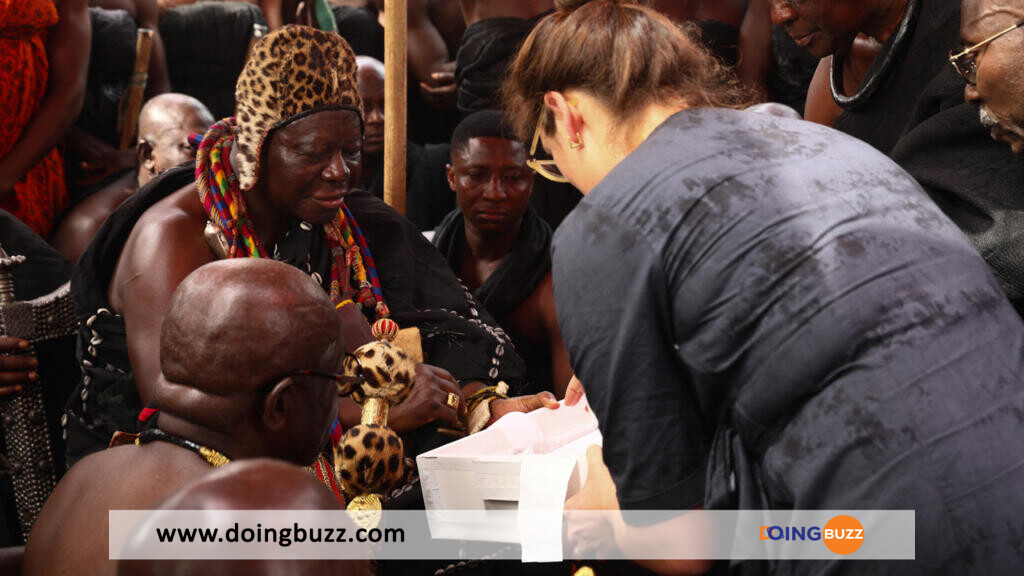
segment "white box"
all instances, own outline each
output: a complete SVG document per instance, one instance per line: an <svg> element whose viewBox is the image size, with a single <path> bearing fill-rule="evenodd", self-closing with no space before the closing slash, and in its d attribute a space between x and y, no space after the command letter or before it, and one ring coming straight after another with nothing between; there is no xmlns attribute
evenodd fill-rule
<svg viewBox="0 0 1024 576"><path fill-rule="evenodd" d="M434 538L521 543L516 518L522 487L521 468L525 458L551 458L551 477L568 478L564 485L553 485L545 479L532 479L541 485L526 493L547 492L560 502L577 491L585 478L586 450L589 445L602 444L597 422L585 401L568 408L563 404L556 410L540 409L528 414L514 413L505 416L488 429L418 456L417 462L431 533ZM566 474L565 463L570 458L577 462L571 473Z"/></svg>

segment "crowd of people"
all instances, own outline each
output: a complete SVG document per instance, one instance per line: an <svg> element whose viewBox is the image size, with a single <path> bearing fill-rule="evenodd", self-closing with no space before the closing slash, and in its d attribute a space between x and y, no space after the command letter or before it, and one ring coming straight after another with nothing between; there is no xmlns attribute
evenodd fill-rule
<svg viewBox="0 0 1024 576"><path fill-rule="evenodd" d="M341 366L387 322L414 330L418 361L409 396L388 415L408 457L404 479L383 495L385 509L424 508L413 457L489 426L506 414L587 402L597 417L604 445L588 452L590 474L565 509L679 511L654 526L612 521L613 542L582 529L571 532L576 553L672 544L690 509L916 510L914 562L640 560L639 566L593 565L598 573L758 573L1015 574L1024 568L1024 441L1024 126L1024 0L409 0L405 215L384 204L384 1L0 0L0 253L27 257L12 273L18 300L43 297L69 282L78 335L31 342L0 331L0 403L40 388L56 486L37 516L25 513L15 480L24 463L0 461L0 565L24 574L227 573L232 564L117 563L108 559L108 509L340 508L356 494L330 458L344 431L361 424L360 404L339 394ZM247 563L251 573L443 573L510 570L508 564L353 562ZM133 72L136 31L154 30L145 86ZM145 94L131 146L119 144L133 87ZM17 441L11 419L1 420L5 455Z"/></svg>

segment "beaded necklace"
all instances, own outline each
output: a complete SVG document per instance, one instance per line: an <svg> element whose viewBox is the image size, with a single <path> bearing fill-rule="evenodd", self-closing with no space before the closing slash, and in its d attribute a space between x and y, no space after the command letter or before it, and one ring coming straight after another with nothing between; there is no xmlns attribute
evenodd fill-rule
<svg viewBox="0 0 1024 576"><path fill-rule="evenodd" d="M155 441L160 441L167 442L194 452L212 466L216 468L222 467L230 462L229 458L220 452L179 436L168 433L158 428L151 428L141 432L135 441L136 445L140 445Z"/></svg>
<svg viewBox="0 0 1024 576"><path fill-rule="evenodd" d="M236 175L232 173L229 159L231 147L235 137L236 123L232 116L214 124L202 139L197 152L196 165L196 183L200 200L212 224L218 227L227 242L228 249L227 258L272 256L262 245L249 218ZM383 318L391 315L384 301L378 273L365 238L349 209L343 204L336 217L323 227L332 257L330 296L336 307L340 308L350 302L357 302L364 312Z"/></svg>

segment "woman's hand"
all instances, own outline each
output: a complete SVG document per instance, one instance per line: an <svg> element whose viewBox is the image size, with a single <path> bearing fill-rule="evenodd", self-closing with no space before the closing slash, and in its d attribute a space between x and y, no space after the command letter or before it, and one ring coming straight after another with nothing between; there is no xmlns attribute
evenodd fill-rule
<svg viewBox="0 0 1024 576"><path fill-rule="evenodd" d="M585 394L581 381L574 374L568 384L565 396L565 402L566 406L575 406Z"/></svg>
<svg viewBox="0 0 1024 576"><path fill-rule="evenodd" d="M391 409L388 418L389 426L397 432L403 432L415 429L440 419L453 428L461 428L460 417L466 414L466 404L455 378L444 369L425 364L417 364L412 391L406 399ZM449 399L451 394L455 395L454 407L450 404Z"/></svg>
<svg viewBox="0 0 1024 576"><path fill-rule="evenodd" d="M29 345L27 341L16 338L0 337L0 397L12 395L21 391L25 385L38 379L38 374L35 370L39 367L36 357L26 355L12 356L8 354L26 350Z"/></svg>

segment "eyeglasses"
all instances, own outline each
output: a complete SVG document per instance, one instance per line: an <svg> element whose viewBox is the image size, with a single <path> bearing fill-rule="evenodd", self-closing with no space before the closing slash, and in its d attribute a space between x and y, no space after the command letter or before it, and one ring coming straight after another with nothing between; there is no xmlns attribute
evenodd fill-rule
<svg viewBox="0 0 1024 576"><path fill-rule="evenodd" d="M537 173L551 181L563 183L568 183L569 179L564 176L553 159L536 159L536 153L543 125L546 118L547 108L542 105L541 113L539 117L537 126L533 137L526 164Z"/></svg>
<svg viewBox="0 0 1024 576"><path fill-rule="evenodd" d="M339 391L339 395L345 395L352 386L363 384L366 380L363 374L363 368L358 358L351 354L346 354L346 358L351 358L357 363L357 376L351 376L339 373L332 373L309 370L294 370L275 380L275 383L287 377L302 376L308 376L330 380L334 380L338 387Z"/></svg>
<svg viewBox="0 0 1024 576"><path fill-rule="evenodd" d="M997 33L990 37L956 54L950 53L949 60L951 64L957 72L968 84L973 85L977 83L977 65L975 60L978 50L986 45L1024 25L1024 21L1017 24Z"/></svg>

